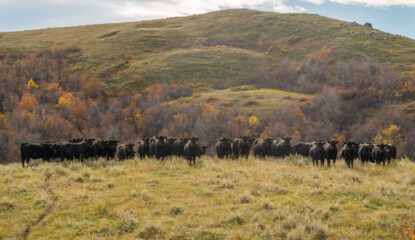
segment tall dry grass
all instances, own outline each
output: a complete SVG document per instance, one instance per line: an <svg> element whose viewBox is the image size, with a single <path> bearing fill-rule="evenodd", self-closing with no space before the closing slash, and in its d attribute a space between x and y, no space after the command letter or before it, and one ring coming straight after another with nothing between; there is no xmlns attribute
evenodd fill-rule
<svg viewBox="0 0 415 240"><path fill-rule="evenodd" d="M254 159L234 161L206 157L198 161L195 167L189 167L185 161L175 158L162 162L148 159L143 161L137 159L119 162L101 160L84 164L77 162L51 163L34 162L27 169L15 164L0 167L0 239L19 239L27 225L34 225L29 235L31 239L221 239L398 239L403 237L402 223L411 225L415 215L415 165L404 158L387 167L372 165L363 168L358 163L355 169L348 169L341 160L335 168L313 167L307 159L295 157L276 160L272 159L260 160ZM50 206L53 196L57 198L54 209L41 221L35 224L36 219ZM52 193L45 190L49 187Z"/></svg>

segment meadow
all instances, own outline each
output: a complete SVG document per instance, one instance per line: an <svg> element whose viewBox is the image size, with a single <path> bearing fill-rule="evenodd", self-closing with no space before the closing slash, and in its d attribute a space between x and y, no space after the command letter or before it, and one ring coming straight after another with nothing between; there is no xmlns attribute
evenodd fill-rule
<svg viewBox="0 0 415 240"><path fill-rule="evenodd" d="M336 167L313 167L308 159L293 156L285 159L219 160L208 156L198 160L196 166L190 168L184 160L174 158L161 162L149 159L145 160L135 159L121 162L100 160L82 164L78 162L48 163L33 161L28 168L22 168L18 163L0 166L0 239L405 239L408 227L404 224L413 224L415 217L415 165L406 159L398 160L387 166L370 165L363 168L359 162L354 169L348 169L342 160L337 161Z"/></svg>

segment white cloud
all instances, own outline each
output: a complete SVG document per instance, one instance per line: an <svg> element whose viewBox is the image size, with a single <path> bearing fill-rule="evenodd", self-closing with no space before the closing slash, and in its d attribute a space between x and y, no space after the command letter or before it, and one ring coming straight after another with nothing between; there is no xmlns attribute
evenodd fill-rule
<svg viewBox="0 0 415 240"><path fill-rule="evenodd" d="M221 0L166 0L144 1L122 0L124 1L118 1L113 3L117 13L125 17L136 18L148 18L161 17L182 16L203 13L217 10L235 8L265 8L280 12L303 12L306 10L299 6L292 6L287 4L288 1L282 0L229 0L225 1Z"/></svg>
<svg viewBox="0 0 415 240"><path fill-rule="evenodd" d="M415 5L415 0L303 0L303 1L315 4L322 4L326 2L330 2L342 4L346 5L348 4L361 5L373 7L381 7L402 6L407 6L414 7Z"/></svg>
<svg viewBox="0 0 415 240"><path fill-rule="evenodd" d="M225 9L236 8L246 8L287 13L292 12L307 12L303 6L305 2L315 4L321 4L329 2L341 4L355 4L374 7L404 6L415 7L415 0L35 0L0 0L0 31L4 31L75 25L114 22L135 21L178 16L184 16L203 13Z"/></svg>

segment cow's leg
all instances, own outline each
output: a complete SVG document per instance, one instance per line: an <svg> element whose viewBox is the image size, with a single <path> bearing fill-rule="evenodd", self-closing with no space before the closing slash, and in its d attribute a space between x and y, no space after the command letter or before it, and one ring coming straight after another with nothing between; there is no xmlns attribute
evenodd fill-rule
<svg viewBox="0 0 415 240"><path fill-rule="evenodd" d="M330 166L330 159L327 159L327 162L329 168Z"/></svg>
<svg viewBox="0 0 415 240"><path fill-rule="evenodd" d="M22 167L26 166L25 165L25 160L26 162L25 156L23 156L21 157Z"/></svg>

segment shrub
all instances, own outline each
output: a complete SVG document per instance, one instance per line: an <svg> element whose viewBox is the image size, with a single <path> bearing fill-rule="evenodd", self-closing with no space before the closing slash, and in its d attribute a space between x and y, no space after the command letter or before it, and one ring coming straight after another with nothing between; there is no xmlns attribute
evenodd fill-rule
<svg viewBox="0 0 415 240"><path fill-rule="evenodd" d="M247 204L247 203L251 203L252 201L252 195L251 195L247 193L243 194L240 198L240 203Z"/></svg>
<svg viewBox="0 0 415 240"><path fill-rule="evenodd" d="M15 204L9 199L5 197L3 197L0 201L0 210L3 211L8 211L12 210L15 206Z"/></svg>
<svg viewBox="0 0 415 240"><path fill-rule="evenodd" d="M135 231L138 226L138 222L136 218L133 214L129 213L124 213L120 216L119 216L121 220L119 221L117 226L119 233L120 234L127 233L131 233Z"/></svg>
<svg viewBox="0 0 415 240"><path fill-rule="evenodd" d="M184 213L184 207L182 206L173 206L170 210L169 214L170 213L172 215L179 215Z"/></svg>
<svg viewBox="0 0 415 240"><path fill-rule="evenodd" d="M159 239L163 238L164 233L163 232L159 225L151 224L149 225L147 225L144 230L139 233L139 237L145 239L145 240L150 239Z"/></svg>

